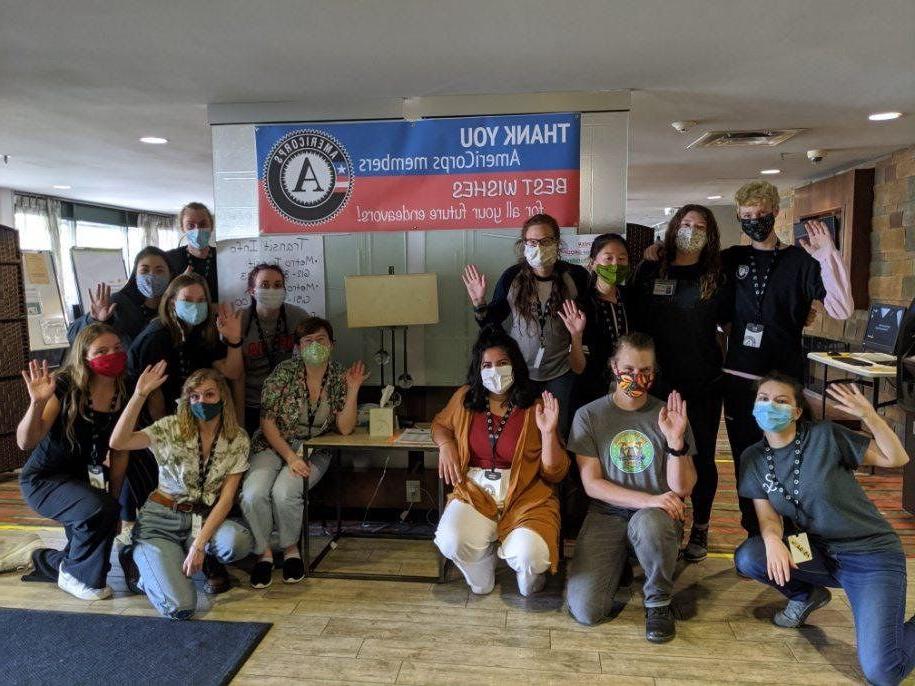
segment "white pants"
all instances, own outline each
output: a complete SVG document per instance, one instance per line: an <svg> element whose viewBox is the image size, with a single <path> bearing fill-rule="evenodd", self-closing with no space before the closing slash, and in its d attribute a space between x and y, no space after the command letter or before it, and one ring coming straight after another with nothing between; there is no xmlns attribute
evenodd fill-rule
<svg viewBox="0 0 915 686"><path fill-rule="evenodd" d="M510 532L501 546L497 546L497 523L476 511L470 504L454 499L446 507L436 532L435 543L443 555L453 561L463 574L472 591L477 594L487 594L493 590L495 581L496 554L516 572L519 590L522 595L529 596L542 588L544 580L543 574L550 568L549 548L543 538L531 529L520 527Z"/></svg>

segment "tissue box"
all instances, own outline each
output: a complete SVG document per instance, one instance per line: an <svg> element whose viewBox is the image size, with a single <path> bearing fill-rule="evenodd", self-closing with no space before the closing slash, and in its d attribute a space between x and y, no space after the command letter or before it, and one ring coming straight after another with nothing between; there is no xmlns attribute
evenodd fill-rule
<svg viewBox="0 0 915 686"><path fill-rule="evenodd" d="M390 407L385 408L373 408L369 410L369 431L370 435L375 436L390 437L394 435L395 425L394 409Z"/></svg>

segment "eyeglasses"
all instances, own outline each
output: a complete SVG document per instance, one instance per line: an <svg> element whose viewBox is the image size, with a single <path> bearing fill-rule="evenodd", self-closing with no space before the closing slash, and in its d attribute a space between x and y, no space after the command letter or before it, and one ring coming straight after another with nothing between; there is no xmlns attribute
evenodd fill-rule
<svg viewBox="0 0 915 686"><path fill-rule="evenodd" d="M553 245L558 242L555 238L551 237L548 237L540 239L525 239L523 242L524 245L528 247L538 247L542 246L545 247Z"/></svg>

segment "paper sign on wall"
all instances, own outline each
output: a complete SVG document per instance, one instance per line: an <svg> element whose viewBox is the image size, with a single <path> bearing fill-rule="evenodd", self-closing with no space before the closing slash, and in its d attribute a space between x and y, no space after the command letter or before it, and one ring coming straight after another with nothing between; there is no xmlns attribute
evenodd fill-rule
<svg viewBox="0 0 915 686"><path fill-rule="evenodd" d="M561 257L564 261L583 266L587 266L589 260L591 247L593 242L596 237L603 234L580 234L563 238L560 250Z"/></svg>
<svg viewBox="0 0 915 686"><path fill-rule="evenodd" d="M288 235L218 241L217 264L219 279L219 302L230 302L237 308L247 307L250 303L250 298L246 292L248 275L251 269L259 263L278 264L286 274L287 302L296 305L313 314L325 317L325 281L323 237L319 235L300 236Z"/></svg>

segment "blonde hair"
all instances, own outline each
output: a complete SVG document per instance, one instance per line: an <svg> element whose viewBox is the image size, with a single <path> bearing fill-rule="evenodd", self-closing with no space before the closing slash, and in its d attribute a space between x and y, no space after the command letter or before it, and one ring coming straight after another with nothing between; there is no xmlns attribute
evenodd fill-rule
<svg viewBox="0 0 915 686"><path fill-rule="evenodd" d="M209 345L215 344L216 340L215 314L206 280L198 274L189 273L187 274L180 274L173 279L160 300L158 312L158 318L170 333L173 344L178 345L183 343L189 330L188 326L177 317L174 305L178 292L183 288L195 285L199 286L203 289L208 305L208 318L198 326L204 326L203 335L204 341Z"/></svg>
<svg viewBox="0 0 915 686"><path fill-rule="evenodd" d="M77 442L75 423L78 416L82 417L88 421L89 402L91 397L90 384L93 373L87 362L87 353L93 342L102 335L111 334L119 337L116 331L107 324L97 322L89 325L80 331L69 350L64 364L54 374L55 378L60 378L68 382L68 389L61 408L64 413L64 421L65 435L71 447L75 449ZM116 398L123 400L126 396L124 373L116 378Z"/></svg>
<svg viewBox="0 0 915 686"><path fill-rule="evenodd" d="M205 212L209 220L210 227L215 230L215 222L213 214L205 204L198 202L190 202L181 208L176 218L177 220L177 227L179 231L183 231L183 220L186 213L190 211L198 211Z"/></svg>
<svg viewBox="0 0 915 686"><path fill-rule="evenodd" d="M218 389L223 403L222 416L222 433L228 441L233 441L242 430L238 423L231 392L225 378L218 370L210 368L203 368L192 373L185 382L182 388L176 411L179 437L184 440L190 440L197 435L197 420L191 412L189 398L190 394L206 381L213 381Z"/></svg>
<svg viewBox="0 0 915 686"><path fill-rule="evenodd" d="M735 194L735 202L738 207L744 207L756 205L764 205L768 206L770 210L777 210L780 205L780 199L778 189L768 181L758 180L745 184L739 188Z"/></svg>

